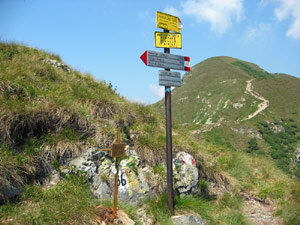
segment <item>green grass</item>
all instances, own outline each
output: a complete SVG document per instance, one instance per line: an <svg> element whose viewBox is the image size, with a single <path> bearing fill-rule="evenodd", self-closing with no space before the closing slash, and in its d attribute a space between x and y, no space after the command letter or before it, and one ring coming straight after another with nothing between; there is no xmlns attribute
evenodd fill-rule
<svg viewBox="0 0 300 225"><path fill-rule="evenodd" d="M289 199L287 200L281 201L280 206L276 213L279 216L284 220L285 224L290 225L299 225L300 223L300 189L298 184L294 185L293 184L291 191L291 195Z"/></svg>
<svg viewBox="0 0 300 225"><path fill-rule="evenodd" d="M0 207L0 223L3 224L78 224L91 223L96 218L95 207L97 203L92 196L85 178L86 177L73 174L66 177L64 181L59 182L56 186L52 187L48 190L38 186L26 186L21 202L8 203Z"/></svg>
<svg viewBox="0 0 300 225"><path fill-rule="evenodd" d="M0 136L1 154L3 162L0 166L0 174L4 174L5 179L0 180L0 184L6 182L25 184L30 180L26 174L34 175L38 170L38 159L50 159L47 163L51 164L51 160L66 161L63 157L69 157L78 155L81 149L86 149L92 146L104 145L103 140L110 143L115 139L116 133L115 126L121 127L123 140L130 130L139 134L136 143L150 151L156 152L154 158L164 145L164 138L162 126L162 120L156 112L150 107L128 102L116 92L116 88L110 83L96 81L88 74L84 74L72 69L68 72L54 67L44 61L48 59L62 61L59 57L41 50L37 50L32 48L11 43L0 43Z"/></svg>
<svg viewBox="0 0 300 225"><path fill-rule="evenodd" d="M288 189L288 185L283 182L279 182L281 181L277 182L274 185L265 187L261 189L260 190L258 194L258 198L259 197L262 199L270 198L273 199L283 199L284 197L288 193L286 193Z"/></svg>
<svg viewBox="0 0 300 225"><path fill-rule="evenodd" d="M254 187L252 187L253 183L253 179L255 179L254 170L248 162L247 164L247 159L243 153L239 152L232 152L229 154L225 154L220 157L218 159L221 170L228 172L230 175L239 181L243 188L250 190Z"/></svg>
<svg viewBox="0 0 300 225"><path fill-rule="evenodd" d="M153 215L155 221L153 222L159 222L163 225L170 225L172 224L170 218L171 215L169 210L167 206L167 201L168 201L166 193L165 193L160 196L159 195L156 199L152 199L147 202L148 207L147 212L149 214Z"/></svg>
<svg viewBox="0 0 300 225"><path fill-rule="evenodd" d="M298 126L294 124L291 124L295 121L288 120L284 120L275 122L277 126L281 126L284 128L284 132L277 132L277 133L272 130L271 125L265 122L261 122L259 125L259 130L264 140L271 146L270 153L271 157L277 162L277 166L285 172L291 174L296 169L293 163L293 155L295 150L294 146L297 142L299 136L297 134ZM297 173L294 175L298 175Z"/></svg>
<svg viewBox="0 0 300 225"><path fill-rule="evenodd" d="M263 69L257 70L259 69L254 69L253 66L251 66L247 63L241 61L237 61L230 64L237 66L241 69L246 73L255 78L268 78L273 77L268 72L261 70Z"/></svg>
<svg viewBox="0 0 300 225"><path fill-rule="evenodd" d="M245 218L242 213L242 209L241 198L237 195L232 195L228 193L225 193L219 201L218 208L221 212L218 217L218 219L222 221L226 224L230 224L234 225L234 224L238 225L239 224L243 225L248 224L247 220Z"/></svg>
<svg viewBox="0 0 300 225"><path fill-rule="evenodd" d="M194 196L181 197L175 196L175 215L179 215L190 214L200 215L207 223L211 225L216 224L233 224L231 225L248 224L245 218L241 212L242 208L241 201L240 197L226 193L218 200L207 200ZM170 213L167 206L167 196L165 193L155 199L151 200L147 203L148 207L148 213L154 216L155 221L161 224L172 224L170 218Z"/></svg>
<svg viewBox="0 0 300 225"><path fill-rule="evenodd" d="M213 216L215 207L213 203L213 202L192 196L188 196L186 197L177 197L175 200L175 210L180 211L192 211L200 215L201 215L202 220L203 219L210 224L215 224L215 221Z"/></svg>

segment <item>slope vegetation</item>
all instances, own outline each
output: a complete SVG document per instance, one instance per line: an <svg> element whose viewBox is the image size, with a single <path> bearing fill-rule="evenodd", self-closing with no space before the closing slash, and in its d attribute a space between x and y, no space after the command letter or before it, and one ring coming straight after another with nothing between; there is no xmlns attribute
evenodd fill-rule
<svg viewBox="0 0 300 225"><path fill-rule="evenodd" d="M256 65L228 57L214 57L206 60L193 67L191 72L185 74L182 87L174 89L172 97L173 101L173 105L174 119L181 123L204 124L216 124L226 120L234 121L241 120L253 113L258 109L258 104L264 101L252 92L248 92L246 89L249 80L272 79L274 76L261 69ZM157 108L163 109L163 101L157 103ZM249 84L249 88L253 86Z"/></svg>
<svg viewBox="0 0 300 225"><path fill-rule="evenodd" d="M273 164L282 172L298 182L300 177L300 162L296 159L300 145L300 121L299 117L300 111L300 79L286 74L270 74L255 64L228 57L221 56L207 59L194 66L189 73L184 74L182 87L175 88L172 93L172 114L174 122L183 129L187 129L189 134L201 142L206 141L232 150L231 157L235 157L237 152L244 153L250 157L259 157ZM153 105L164 115L164 99ZM240 180L237 169L227 171L233 176ZM252 165L252 169L257 170L257 166ZM258 193L262 193L266 190L262 188ZM266 169L263 163L260 169ZM224 169L231 165L226 163ZM246 179L249 185L253 182ZM260 185L256 184L255 189ZM223 164L223 159L219 159Z"/></svg>
<svg viewBox="0 0 300 225"><path fill-rule="evenodd" d="M155 111L149 107L130 103L118 94L112 84L103 82L97 82L88 74L82 74L64 64L58 56L20 45L0 43L0 202L20 192L24 185L36 181L45 179L51 168L51 163L62 164L77 156L83 149L87 149L89 146L106 147L114 140L116 133L116 128L120 127L122 131L122 140L129 144L133 142L129 135L137 135L136 144L141 146L139 153L142 159L144 159L143 151L147 149L147 157L146 162L153 163L163 157L160 150L163 146L151 140L163 135L163 131L160 127L161 120Z"/></svg>
<svg viewBox="0 0 300 225"><path fill-rule="evenodd" d="M255 138L255 141L259 143L261 149L260 153L265 153L273 158L279 164L281 168L285 167L284 171L300 177L299 170L299 163L294 163L295 153L296 149L300 144L298 140L300 133L299 126L300 100L298 97L300 94L300 79L288 75L280 74L270 74L254 64L228 57L215 57L206 60L193 67L191 72L185 74L182 87L174 89L172 97L173 99L173 114L174 120L180 124L184 124L190 129L192 134L196 134L219 143L241 149L246 149L251 138ZM162 112L164 107L163 100L154 105ZM260 128L262 123L264 126L268 130ZM271 135L275 133L280 133L277 135Z"/></svg>
<svg viewBox="0 0 300 225"><path fill-rule="evenodd" d="M0 224L101 224L99 217L99 205L111 205L93 198L84 174L72 174L52 187L46 188L41 185L48 176L51 170L65 167L71 159L90 147L106 148L114 141L117 127L121 128L121 141L135 148L142 163L150 165L158 174L164 174L165 144L164 119L152 107L130 103L118 94L112 84L104 82L97 82L91 76L72 69L61 61L60 57L46 52L15 44L0 43L0 205ZM236 120L255 128L253 118L282 111L278 108L273 108L272 103L277 100L270 96L271 88L262 90L264 78L278 83L277 76L281 79L277 85L290 85L290 80L284 75L270 75L256 66L245 62L236 66L236 59L224 57L216 57L205 61L194 67L191 73L186 74L183 88L175 89L173 103L176 121L173 128L173 152L185 151L190 153L195 157L200 177L198 195L182 198L176 197L176 211L180 213L192 213L200 214L211 224L246 224L251 221L252 202L259 206L259 210L268 209L264 214L268 217L267 222L283 221L290 225L299 220L299 182L283 172L289 165L284 162L279 169L269 157L245 152L242 148L233 148L227 135L226 127L220 130L213 130ZM271 146L276 149L290 150L294 145L296 119L265 123L259 123L260 134L269 142L258 141L258 146ZM146 203L147 211L159 224L170 224L169 214L166 210L166 195L161 196ZM240 121L256 111L260 103L256 96L262 96L270 101L270 106L251 119L244 121ZM276 125L279 130L283 127L288 132L289 142L273 142L286 138L279 133L275 134L270 132ZM138 218L137 209L132 207L127 203L119 205L134 219ZM245 92L248 80L252 80L252 93L259 92L254 96ZM251 149L256 152L257 142L251 141ZM294 109L286 110L296 117ZM213 133L202 132L203 127ZM277 157L279 153L275 150L272 156ZM291 107L299 101L294 98ZM241 129L230 125L229 130L233 132L230 128ZM290 156L283 151L285 159ZM248 136L240 140L249 141ZM16 196L15 201L7 201ZM190 123L183 127L181 123ZM214 133L214 138L208 137ZM211 69L216 75L212 76Z"/></svg>

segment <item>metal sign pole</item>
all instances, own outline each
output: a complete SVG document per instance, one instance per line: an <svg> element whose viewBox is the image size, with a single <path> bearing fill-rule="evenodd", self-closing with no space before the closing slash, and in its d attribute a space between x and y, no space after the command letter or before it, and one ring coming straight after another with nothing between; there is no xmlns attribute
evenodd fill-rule
<svg viewBox="0 0 300 225"><path fill-rule="evenodd" d="M172 129L171 108L171 87L169 86L165 86L165 102L166 122L166 156L167 166L167 183L168 201L168 205L171 215L174 215L174 202L173 181L173 176L172 155ZM170 54L170 48L164 48L164 53ZM165 34L170 32L168 30L164 30ZM170 69L165 69L166 71L170 71Z"/></svg>

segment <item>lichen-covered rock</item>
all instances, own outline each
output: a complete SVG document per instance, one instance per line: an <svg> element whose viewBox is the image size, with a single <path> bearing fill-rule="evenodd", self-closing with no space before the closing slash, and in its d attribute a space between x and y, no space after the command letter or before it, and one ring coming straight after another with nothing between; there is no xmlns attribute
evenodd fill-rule
<svg viewBox="0 0 300 225"><path fill-rule="evenodd" d="M281 132L285 132L285 128L281 125L275 125L271 124L274 126L270 126L270 127L274 134L275 133L276 134Z"/></svg>
<svg viewBox="0 0 300 225"><path fill-rule="evenodd" d="M138 202L147 198L154 194L155 194L153 188L155 187L151 185L150 179L152 179L156 176L152 172L148 167L141 167L139 159L135 151L131 150L132 151L128 151L128 157L120 162L119 177L118 175L119 185L119 190L118 194L121 199L128 201L134 204L138 204Z"/></svg>
<svg viewBox="0 0 300 225"><path fill-rule="evenodd" d="M71 70L69 66L54 59L46 59L42 60L42 61L51 65L54 67L58 68L67 72L71 72Z"/></svg>
<svg viewBox="0 0 300 225"><path fill-rule="evenodd" d="M296 163L300 162L300 146L296 148L295 153L295 161L294 159L295 163Z"/></svg>
<svg viewBox="0 0 300 225"><path fill-rule="evenodd" d="M118 198L122 201L129 202L130 204L137 205L144 200L157 194L157 190L162 190L165 183L165 179L162 183L158 174L154 174L152 168L141 164L136 151L127 149L126 152L128 156L123 158L119 163L118 180ZM91 184L90 186L95 196L102 199L112 199L114 190L114 177L116 173L115 163L114 159L110 157L109 152L100 151L95 148L90 148L79 157L70 162L71 171L75 169L85 172ZM174 187L177 192L182 196L189 194L196 194L198 189L199 175L194 157L185 152L179 152L173 160ZM68 169L63 172L70 172Z"/></svg>
<svg viewBox="0 0 300 225"><path fill-rule="evenodd" d="M138 222L144 225L152 225L156 224L154 222L154 218L151 216L147 214L147 206L145 205L143 206L137 210L138 220Z"/></svg>
<svg viewBox="0 0 300 225"><path fill-rule="evenodd" d="M181 196L183 196L187 194L193 194L197 193L198 184L199 180L199 176L198 171L194 157L189 154L185 152L179 152L173 160L173 166L174 182L175 190L177 190Z"/></svg>
<svg viewBox="0 0 300 225"><path fill-rule="evenodd" d="M181 215L179 216L172 216L171 219L173 224L176 225L205 225L206 223L200 216L190 215Z"/></svg>
<svg viewBox="0 0 300 225"><path fill-rule="evenodd" d="M70 162L70 165L74 167L78 170L80 170L86 172L89 180L93 180L92 179L97 170L98 164L100 160L105 158L105 152L100 152L95 148L91 148L86 151L79 157L75 159ZM99 159L99 160L96 159L100 158Z"/></svg>
<svg viewBox="0 0 300 225"><path fill-rule="evenodd" d="M134 150L126 149L127 156L123 160L119 162L118 181L118 198L123 201L130 202L130 204L137 205L142 201L156 194L154 188L158 185L155 178L156 176L148 166L142 167L137 154ZM114 188L114 176L116 173L115 163L114 159L110 157L108 152L103 152L99 151L95 148L90 148L79 157L71 162L70 166L86 173L91 184L91 188L95 196L102 199L112 199Z"/></svg>

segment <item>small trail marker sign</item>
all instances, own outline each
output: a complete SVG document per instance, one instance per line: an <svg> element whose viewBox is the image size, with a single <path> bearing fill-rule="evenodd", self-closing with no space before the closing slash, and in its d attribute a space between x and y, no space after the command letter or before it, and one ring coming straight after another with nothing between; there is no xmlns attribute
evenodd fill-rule
<svg viewBox="0 0 300 225"><path fill-rule="evenodd" d="M159 70L159 85L162 86L169 86L180 87L181 85L181 76L180 72L174 72L162 70Z"/></svg>
<svg viewBox="0 0 300 225"><path fill-rule="evenodd" d="M118 173L119 169L118 166L118 162L120 157L126 156L126 154L125 150L126 144L120 144L120 129L118 129L117 132L117 138L116 143L113 143L110 147L109 149L99 149L102 151L110 151L110 153L111 157L115 157L115 166L116 172L114 178L114 204L113 211L115 217L117 214L117 202L118 184Z"/></svg>
<svg viewBox="0 0 300 225"><path fill-rule="evenodd" d="M180 32L180 31L182 28L183 27L181 22L179 18L175 16L174 16L164 13L157 11L156 14L157 24L157 28L161 28L167 30L176 32Z"/></svg>
<svg viewBox="0 0 300 225"><path fill-rule="evenodd" d="M111 147L111 157L122 157L126 156L126 154L125 150L126 144L113 144Z"/></svg>
<svg viewBox="0 0 300 225"><path fill-rule="evenodd" d="M174 48L181 49L182 47L182 37L180 33L169 33L159 32L155 32L155 47L158 48Z"/></svg>

